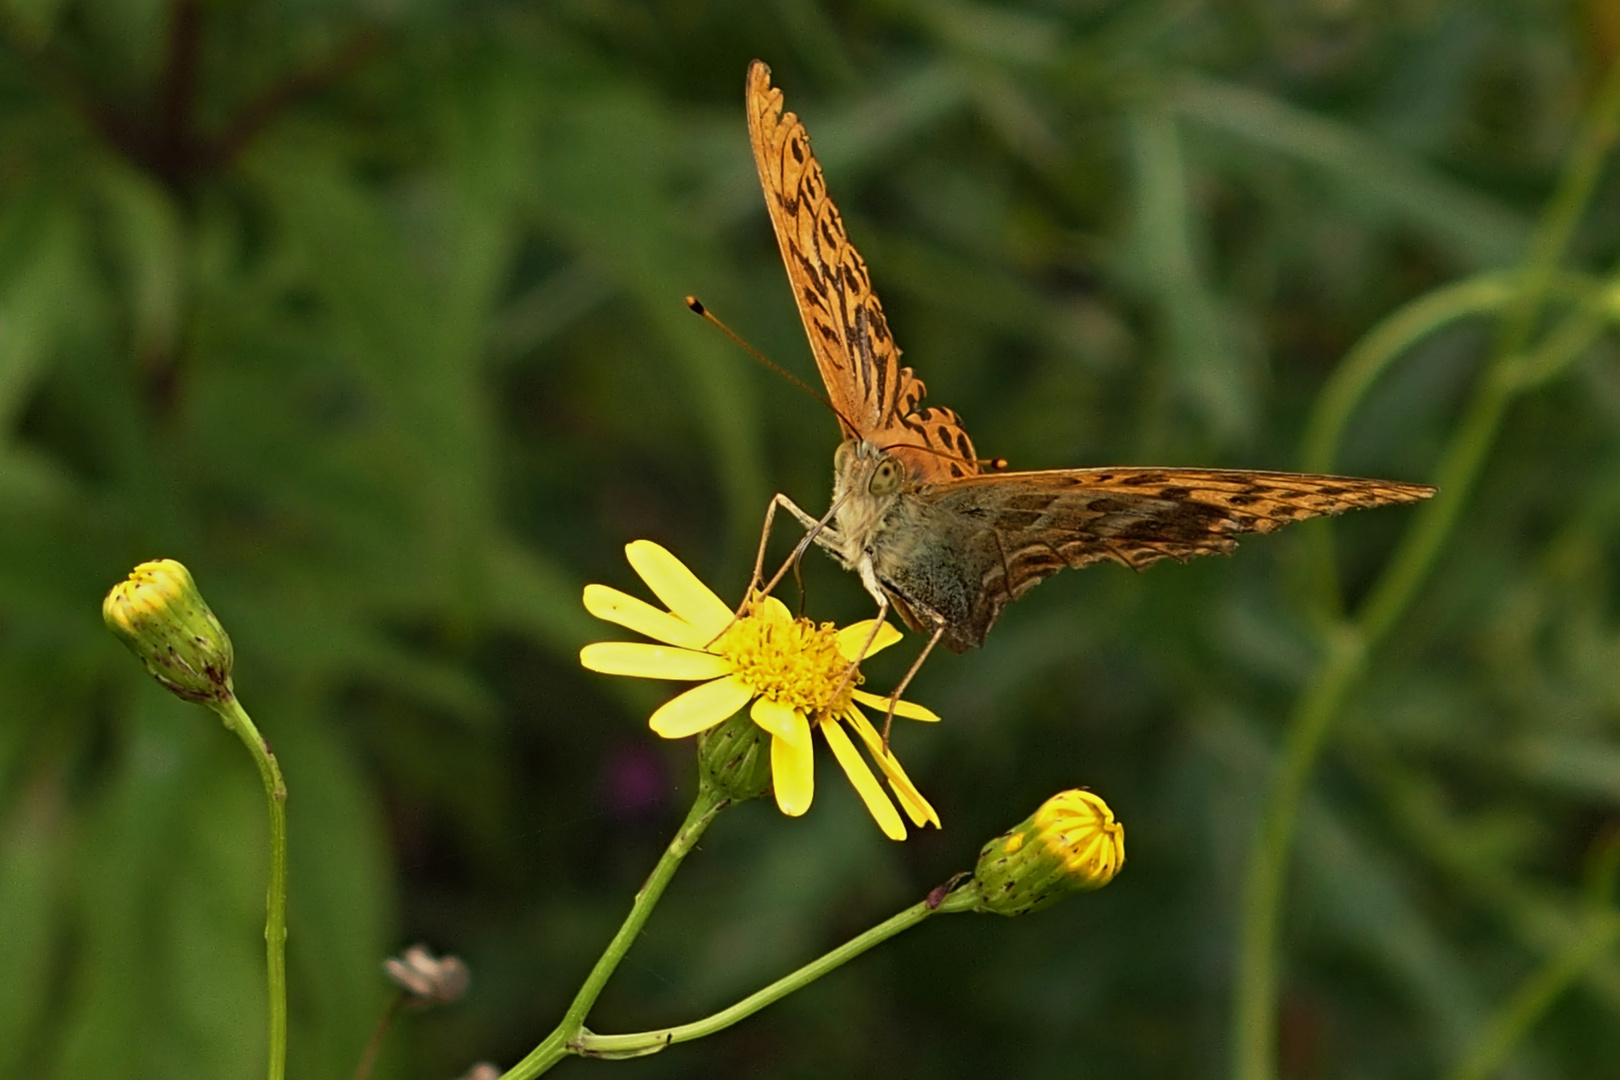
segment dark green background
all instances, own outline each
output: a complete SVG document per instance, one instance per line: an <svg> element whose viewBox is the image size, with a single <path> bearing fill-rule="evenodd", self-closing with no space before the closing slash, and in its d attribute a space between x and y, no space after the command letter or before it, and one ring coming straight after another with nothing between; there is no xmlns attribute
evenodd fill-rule
<svg viewBox="0 0 1620 1080"><path fill-rule="evenodd" d="M0 1076L114 1080L263 1075L263 801L250 761L210 715L164 696L99 623L100 596L138 560L185 560L237 642L237 690L279 755L291 790L292 1078L346 1078L386 995L380 959L416 939L467 958L474 988L463 1004L401 1024L378 1075L448 1079L479 1058L511 1064L554 1024L693 794L692 748L652 738L644 719L668 690L582 673L577 646L618 635L579 607L587 580L640 591L621 554L627 540L657 539L734 600L772 490L824 508L837 424L682 308L692 292L785 367L814 376L749 158L741 92L747 60L763 57L807 125L908 360L989 453L1025 467L1123 463L1292 468L1311 400L1357 337L1427 289L1520 259L1620 35L1607 0L1359 0L574 2L3 0L0 112ZM814 810L793 821L761 801L724 815L682 873L590 1021L602 1033L684 1022L721 1007L916 899L1059 788L1094 787L1128 824L1130 864L1111 888L1021 920L963 916L931 922L725 1034L635 1063L564 1062L558 1074L639 1077L1208 1077L1224 1075L1241 880L1270 763L1317 646L1299 588L1300 535L1281 534L1201 564L1063 574L1011 609L981 652L931 661L909 695L946 715L939 727L901 726L896 748L946 824L900 845L882 839L824 753ZM1306 801L1285 915L1281 1069L1288 1078L1438 1077L1578 924L1582 875L1619 811L1620 370L1604 343L1513 409L1440 564L1351 697ZM1492 326L1474 321L1408 353L1357 414L1338 468L1423 481L1490 348ZM1613 1077L1620 1066L1620 960L1607 957L1560 998L1511 1066L1514 1078ZM1414 512L1385 509L1336 524L1350 595L1366 587ZM1620 247L1620 184L1606 172L1571 244L1569 263L1602 272ZM856 583L817 553L805 562L810 614L849 622L871 611ZM915 639L868 666L871 687L887 686L913 655Z"/></svg>

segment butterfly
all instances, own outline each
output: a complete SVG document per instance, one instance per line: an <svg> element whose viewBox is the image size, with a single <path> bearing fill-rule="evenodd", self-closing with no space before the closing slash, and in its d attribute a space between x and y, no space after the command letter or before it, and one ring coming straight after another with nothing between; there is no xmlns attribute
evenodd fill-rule
<svg viewBox="0 0 1620 1080"><path fill-rule="evenodd" d="M1139 570L1157 561L1231 552L1238 533L1268 532L1290 522L1352 509L1413 502L1433 496L1435 488L1411 483L1310 474L1215 469L1119 467L1000 472L979 459L958 415L948 408L922 405L926 386L900 358L862 257L850 242L802 123L784 104L765 64L755 60L748 71L746 103L753 154L777 240L817 365L845 438L835 453L832 511L817 520L783 495L775 496L765 524L781 506L809 530L808 538L857 574L884 614L891 606L912 630L932 635L911 673L938 642L957 653L982 643L1006 606L1056 571L1110 561Z"/></svg>

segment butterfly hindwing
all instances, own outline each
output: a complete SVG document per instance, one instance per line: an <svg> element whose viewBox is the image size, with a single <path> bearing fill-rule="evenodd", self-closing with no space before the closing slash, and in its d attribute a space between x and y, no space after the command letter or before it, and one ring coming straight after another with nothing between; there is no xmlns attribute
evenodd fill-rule
<svg viewBox="0 0 1620 1080"><path fill-rule="evenodd" d="M940 584L938 603L953 608L953 648L979 643L1006 605L1055 572L1110 560L1139 570L1166 558L1184 562L1198 555L1230 553L1240 533L1267 532L1294 521L1361 508L1423 500L1434 493L1427 485L1297 473L1132 467L989 474L923 489L916 493L934 526L962 556L958 566L964 582ZM936 609L932 597L913 596L913 606Z"/></svg>

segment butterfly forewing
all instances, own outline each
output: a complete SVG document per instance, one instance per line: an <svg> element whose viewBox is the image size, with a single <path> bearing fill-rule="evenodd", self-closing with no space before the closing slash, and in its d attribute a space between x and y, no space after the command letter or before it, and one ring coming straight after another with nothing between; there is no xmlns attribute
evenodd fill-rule
<svg viewBox="0 0 1620 1080"><path fill-rule="evenodd" d="M771 85L769 67L756 60L749 69L747 107L753 152L771 218L794 294L823 381L847 435L895 450L916 482L933 482L977 473L973 444L950 409L918 407L927 389L911 370L899 364L900 352L890 333L879 300L873 292L865 262L848 239L840 215L827 193L822 169L812 153L806 129L793 112L783 112L782 92Z"/></svg>

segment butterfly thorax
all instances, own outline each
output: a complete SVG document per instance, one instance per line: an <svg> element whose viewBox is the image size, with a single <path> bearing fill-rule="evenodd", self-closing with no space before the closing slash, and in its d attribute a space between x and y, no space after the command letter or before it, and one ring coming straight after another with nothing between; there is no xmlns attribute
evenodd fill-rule
<svg viewBox="0 0 1620 1080"><path fill-rule="evenodd" d="M906 624L917 632L931 633L941 621L947 628L944 644L958 652L983 640L972 621L973 596L982 575L978 564L984 529L972 515L941 514L938 503L944 487L921 480L900 455L858 437L843 442L835 456L834 534L821 542L847 567L858 574L870 595L881 602L886 600Z"/></svg>

